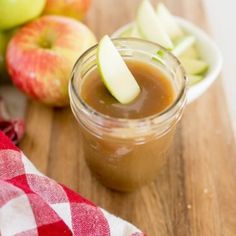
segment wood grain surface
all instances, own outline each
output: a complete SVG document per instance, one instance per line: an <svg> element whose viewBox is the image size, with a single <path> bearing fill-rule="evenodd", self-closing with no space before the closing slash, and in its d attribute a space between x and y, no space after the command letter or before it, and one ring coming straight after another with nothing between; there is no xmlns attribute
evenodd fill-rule
<svg viewBox="0 0 236 236"><path fill-rule="evenodd" d="M236 147L220 79L200 99L188 106L179 127L167 164L156 181L134 193L124 194L108 190L96 181L87 168L83 157L78 126L69 108L59 109L52 109L33 101L29 101L26 116L27 129L25 137L20 145L24 152L41 171L50 177L68 186L112 213L121 217L136 225L150 236L218 236L223 235L227 236L236 235ZM110 34L119 27L134 19L136 8L140 0L93 0L93 5L87 17L86 22L99 38L105 33ZM185 17L203 28L207 30L206 18L201 0L167 0L164 1L174 14Z"/></svg>

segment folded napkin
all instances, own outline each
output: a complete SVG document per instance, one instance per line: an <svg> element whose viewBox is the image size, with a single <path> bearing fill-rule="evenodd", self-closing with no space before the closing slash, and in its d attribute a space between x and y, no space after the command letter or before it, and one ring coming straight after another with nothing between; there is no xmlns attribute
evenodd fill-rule
<svg viewBox="0 0 236 236"><path fill-rule="evenodd" d="M47 236L70 236L68 235L89 236L145 236L136 227L121 219L110 214L66 187L60 184L40 173L16 146L0 130L0 236L29 236L34 235Z"/></svg>

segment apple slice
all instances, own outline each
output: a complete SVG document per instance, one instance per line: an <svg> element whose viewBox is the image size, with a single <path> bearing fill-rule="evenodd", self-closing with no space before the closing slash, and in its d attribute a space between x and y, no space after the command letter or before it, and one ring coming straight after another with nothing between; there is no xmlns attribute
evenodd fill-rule
<svg viewBox="0 0 236 236"><path fill-rule="evenodd" d="M200 58L200 55L195 46L194 45L192 46L185 51L185 52L181 54L180 58L187 58L196 59Z"/></svg>
<svg viewBox="0 0 236 236"><path fill-rule="evenodd" d="M189 83L190 87L191 86L201 81L202 79L203 81L203 76L201 75L188 75Z"/></svg>
<svg viewBox="0 0 236 236"><path fill-rule="evenodd" d="M208 64L206 62L199 59L191 59L187 58L189 59L182 59L181 62L187 73L193 75L200 75L206 72L208 68Z"/></svg>
<svg viewBox="0 0 236 236"><path fill-rule="evenodd" d="M130 37L138 38L142 38L142 36L141 36L139 31L137 25L135 24L131 31Z"/></svg>
<svg viewBox="0 0 236 236"><path fill-rule="evenodd" d="M133 28L129 28L127 29L120 34L119 37L123 38L130 37L131 34L133 30Z"/></svg>
<svg viewBox="0 0 236 236"><path fill-rule="evenodd" d="M180 40L172 51L173 54L178 57L180 56L191 47L193 46L196 40L197 39L193 36L187 36L185 37Z"/></svg>
<svg viewBox="0 0 236 236"><path fill-rule="evenodd" d="M164 5L163 3L159 3L156 10L157 14L158 17L166 31L170 37L170 38L174 40L175 39L183 36L183 33L181 29L172 15L169 11Z"/></svg>
<svg viewBox="0 0 236 236"><path fill-rule="evenodd" d="M140 88L138 84L130 71L119 53L108 36L106 34L100 41L98 45L97 56L97 63L100 74L103 81L106 87L109 91L120 103L125 104L129 103L135 99L140 92Z"/></svg>
<svg viewBox="0 0 236 236"><path fill-rule="evenodd" d="M173 48L173 44L167 33L163 27L161 22L158 18L151 4L148 0L144 0L141 4L138 9L137 16L137 26L140 33L143 38L151 41L154 42L158 43L164 47L168 49L172 49Z"/></svg>

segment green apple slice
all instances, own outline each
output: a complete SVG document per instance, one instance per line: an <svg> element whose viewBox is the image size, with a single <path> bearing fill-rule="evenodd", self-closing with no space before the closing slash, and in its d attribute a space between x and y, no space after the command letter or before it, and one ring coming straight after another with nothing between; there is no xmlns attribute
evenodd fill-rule
<svg viewBox="0 0 236 236"><path fill-rule="evenodd" d="M187 58L196 59L200 58L200 55L195 46L194 45L189 48L183 53L182 54L180 57L181 58Z"/></svg>
<svg viewBox="0 0 236 236"><path fill-rule="evenodd" d="M166 31L170 37L170 38L174 40L175 39L183 36L183 33L181 29L172 15L169 11L164 5L163 3L159 3L156 10L157 14L158 17Z"/></svg>
<svg viewBox="0 0 236 236"><path fill-rule="evenodd" d="M125 63L125 62L113 44L109 37L106 34L101 40L98 45L97 56L97 63L98 67L102 80L109 91L120 103L124 104L128 104L136 98L140 92L140 87Z"/></svg>
<svg viewBox="0 0 236 236"><path fill-rule="evenodd" d="M193 36L187 36L185 37L180 40L172 51L173 54L178 57L180 56L191 47L193 46L196 40L197 39Z"/></svg>
<svg viewBox="0 0 236 236"><path fill-rule="evenodd" d="M137 26L140 33L143 38L151 41L154 42L158 43L164 47L168 49L172 49L173 48L173 44L172 42L157 16L151 4L148 0L143 0L141 4L138 9L137 16Z"/></svg>
<svg viewBox="0 0 236 236"><path fill-rule="evenodd" d="M133 28L132 29L130 36L131 37L138 38L142 38L142 37L139 32L137 25L135 24Z"/></svg>
<svg viewBox="0 0 236 236"><path fill-rule="evenodd" d="M201 79L202 81L204 77L201 75L188 75L189 83L190 86L194 85L201 81Z"/></svg>
<svg viewBox="0 0 236 236"><path fill-rule="evenodd" d="M208 67L208 64L204 61L197 59L185 59L185 58L181 60L181 62L187 73L193 75L199 75L203 74L207 71Z"/></svg>
<svg viewBox="0 0 236 236"><path fill-rule="evenodd" d="M133 28L129 28L127 29L120 34L121 35L119 36L123 38L130 37L133 30Z"/></svg>

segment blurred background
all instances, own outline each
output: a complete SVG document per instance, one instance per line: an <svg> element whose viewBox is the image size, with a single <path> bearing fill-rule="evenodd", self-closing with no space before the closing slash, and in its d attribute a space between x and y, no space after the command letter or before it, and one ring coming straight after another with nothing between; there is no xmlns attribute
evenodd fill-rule
<svg viewBox="0 0 236 236"><path fill-rule="evenodd" d="M224 78L223 80L226 97L229 105L232 122L234 127L234 131L236 131L236 72L235 58L236 48L236 24L235 26L236 18L235 10L236 8L236 1L228 0L206 0L202 2L204 2L208 18L214 38L221 50L223 57L224 62L223 68L223 72Z"/></svg>

